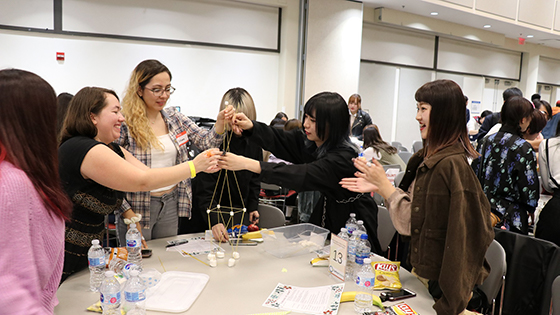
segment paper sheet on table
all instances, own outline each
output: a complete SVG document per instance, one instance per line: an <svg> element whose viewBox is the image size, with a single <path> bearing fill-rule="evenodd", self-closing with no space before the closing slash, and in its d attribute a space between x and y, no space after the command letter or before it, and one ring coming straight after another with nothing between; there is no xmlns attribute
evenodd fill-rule
<svg viewBox="0 0 560 315"><path fill-rule="evenodd" d="M305 288L279 283L263 304L263 306L285 310L310 314L331 314L336 315L339 308L341 295L344 289L344 283L326 286Z"/></svg>
<svg viewBox="0 0 560 315"><path fill-rule="evenodd" d="M210 253L214 249L219 249L224 250L219 246L213 242L209 241L205 241L204 239L198 238L194 239L189 239L188 243L167 248L166 251L176 251L180 253L184 256L188 256L188 254L183 254L183 251L192 255L206 254Z"/></svg>

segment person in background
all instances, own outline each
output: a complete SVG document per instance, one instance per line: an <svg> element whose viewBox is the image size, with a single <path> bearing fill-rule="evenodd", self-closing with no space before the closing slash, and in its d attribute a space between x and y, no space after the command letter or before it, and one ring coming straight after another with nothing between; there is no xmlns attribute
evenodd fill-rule
<svg viewBox="0 0 560 315"><path fill-rule="evenodd" d="M64 222L70 215L71 203L62 189L58 172L56 125L56 95L52 87L45 80L33 73L17 69L0 70L0 162L0 250L0 297L1 313L13 315L44 314L53 314L54 308L58 303L56 292L61 278L64 255Z"/></svg>
<svg viewBox="0 0 560 315"><path fill-rule="evenodd" d="M556 102L556 106L553 108L551 108L552 115L550 117L545 127L542 132L543 138L548 139L555 136L555 132L557 128L558 122L559 120L560 122L560 115L557 114L560 113L560 100Z"/></svg>
<svg viewBox="0 0 560 315"><path fill-rule="evenodd" d="M556 136L545 140L540 143L538 160L539 168L539 174L541 177L541 183L546 191L554 195L544 206L539 215L539 219L535 228L535 237L553 242L560 247L560 230L557 225L560 220L560 163L557 162L560 161L560 127L556 131Z"/></svg>
<svg viewBox="0 0 560 315"><path fill-rule="evenodd" d="M228 153L220 158L219 167L230 170L240 170L245 169L261 175L261 181L290 188L297 191L320 191L324 198L318 202L310 218L310 223L324 227L334 233L338 233L345 224L351 213L356 213L356 219L363 220L374 252L380 254L381 250L377 236L377 216L378 208L370 194L356 194L341 187L338 183L342 178L350 176L356 171L351 159L358 156L358 148L349 140L349 113L346 101L337 93L323 92L315 95L308 100L304 107L303 125L305 133L299 130L283 131L249 119L244 114L236 114L234 120L234 130L248 136L250 141L270 151L277 157L292 163L291 165L280 163L267 163Z"/></svg>
<svg viewBox="0 0 560 315"><path fill-rule="evenodd" d="M398 154L398 150L383 140L376 124L364 126L363 135L363 154L369 162L373 158L379 161L381 165L401 165L401 170L405 170L406 165Z"/></svg>
<svg viewBox="0 0 560 315"><path fill-rule="evenodd" d="M398 189L392 186L379 162L368 163L356 158L354 164L358 168L357 177L347 178L341 181L341 186L356 192L376 191L384 197L393 222L399 233L411 236L409 258L413 268L412 272L425 284L436 302L433 307L438 314L472 314L466 308L475 286L482 284L489 272L489 266L485 260L485 254L494 236L490 220L490 206L467 159L479 156L468 140L465 117L464 97L460 87L452 80L437 80L425 84L416 91L417 111L416 117L425 146L409 160L406 173Z"/></svg>
<svg viewBox="0 0 560 315"><path fill-rule="evenodd" d="M276 120L282 120L284 123L288 121L289 119L287 115L283 112L278 112L269 125L272 126L276 124L274 123L278 121Z"/></svg>
<svg viewBox="0 0 560 315"><path fill-rule="evenodd" d="M528 235L528 215L533 214L538 203L540 187L537 172L537 162L533 148L523 137L530 123L534 108L530 101L520 96L514 96L506 101L502 107L501 116L502 126L498 132L486 138L479 150L482 156L472 162L472 166L491 205L492 212L500 218L500 222L496 226L521 234Z"/></svg>
<svg viewBox="0 0 560 315"><path fill-rule="evenodd" d="M536 109L540 111L544 114L547 121L551 119L553 116L553 111L551 105L547 101L543 100L536 100L533 102L535 109Z"/></svg>
<svg viewBox="0 0 560 315"><path fill-rule="evenodd" d="M541 99L541 95L536 93L531 96L531 101L534 105L535 101L540 101Z"/></svg>
<svg viewBox="0 0 560 315"><path fill-rule="evenodd" d="M523 134L523 138L532 146L536 154L538 154L539 146L544 139L541 132L546 125L547 121L546 114L542 113L540 110L534 109L531 115L531 121L527 129Z"/></svg>
<svg viewBox="0 0 560 315"><path fill-rule="evenodd" d="M202 150L219 147L224 139L221 135L225 129L223 111L219 114L215 126L210 130L199 127L189 118L172 107L164 108L175 89L171 84L172 75L169 69L158 60L144 60L138 64L132 72L122 103L125 120L116 143L132 153L137 159L150 168L170 167L189 161L188 147L192 143ZM165 187L156 187L152 191L128 192L121 208L117 213L117 233L120 244L124 244L129 222L140 220L142 233L146 240L177 235L180 228L184 234L197 227L190 225L192 194L190 178L179 182L174 182Z"/></svg>
<svg viewBox="0 0 560 315"><path fill-rule="evenodd" d="M354 94L349 97L348 103L348 107L350 114L350 135L357 138L358 140L362 140L362 137L364 126L372 124L372 120L369 114L361 109L361 96L358 94Z"/></svg>
<svg viewBox="0 0 560 315"><path fill-rule="evenodd" d="M481 125L477 134L472 137L478 141L478 146L479 148L486 135L490 130L493 126L500 122L500 118L501 112L496 112L487 116L484 121ZM518 96L523 97L523 93L520 89L516 87L506 89L502 94L504 104L510 98L514 96Z"/></svg>
<svg viewBox="0 0 560 315"><path fill-rule="evenodd" d="M59 139L66 114L68 106L73 96L73 95L69 93L63 92L64 93L60 93L57 97L57 139Z"/></svg>
<svg viewBox="0 0 560 315"><path fill-rule="evenodd" d="M88 267L87 253L93 239L103 239L105 216L119 209L124 199L124 192L149 191L195 177L198 171L216 171L218 149L211 149L201 153L192 161L181 163L171 167L151 169L142 163L130 153L113 142L120 136L123 119L117 94L111 90L95 87L85 87L76 94L70 103L63 128L59 153L59 172L63 188L73 203L71 219L66 225L64 267L62 281L72 274ZM226 117L226 112L221 112L222 120Z"/></svg>
<svg viewBox="0 0 560 315"><path fill-rule="evenodd" d="M218 173L198 175L193 185L193 213L198 212L204 219L205 224L203 228L211 229L216 240L229 240L225 224L230 228L236 224L257 224L259 216L258 210L260 187L259 175L248 171L230 172L223 170ZM256 109L251 95L244 88L234 88L229 90L223 95L220 106L220 112L228 106L226 104L232 105L236 112L243 113L252 119L256 119ZM244 156L261 161L263 157L262 148L249 142L247 138L236 135L230 130L225 133L222 150ZM235 215L231 220L229 215L220 215L215 211L207 214L208 209L216 209L217 205L221 205L219 211L234 211ZM238 211L243 208L248 210L244 213Z"/></svg>

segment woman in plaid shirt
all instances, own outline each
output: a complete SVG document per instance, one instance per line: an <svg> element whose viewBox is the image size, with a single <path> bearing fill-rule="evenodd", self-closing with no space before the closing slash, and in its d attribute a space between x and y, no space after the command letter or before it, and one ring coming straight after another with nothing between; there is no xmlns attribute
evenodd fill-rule
<svg viewBox="0 0 560 315"><path fill-rule="evenodd" d="M198 127L193 121L173 108L164 108L175 88L171 86L171 73L167 67L157 60L144 60L133 71L122 103L125 120L121 128L121 134L117 143L129 151L139 160L151 168L167 167L188 161L188 141L193 141L196 146L202 150L219 147L223 139L225 110L219 113L215 127L209 130ZM117 217L117 234L121 243L124 244L128 224L140 219L143 237L147 240L177 235L179 223L179 217L187 219L191 218L191 205L192 197L191 180L187 179L176 184L147 192L127 193Z"/></svg>

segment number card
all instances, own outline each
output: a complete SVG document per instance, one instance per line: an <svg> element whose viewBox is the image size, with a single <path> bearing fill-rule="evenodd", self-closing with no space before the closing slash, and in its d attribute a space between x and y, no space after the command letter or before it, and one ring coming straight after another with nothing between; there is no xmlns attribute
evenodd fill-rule
<svg viewBox="0 0 560 315"><path fill-rule="evenodd" d="M347 257L348 241L345 240L339 237L335 234L332 234L331 237L330 249L329 270L332 275L336 278L342 281L345 281L345 274L347 261Z"/></svg>

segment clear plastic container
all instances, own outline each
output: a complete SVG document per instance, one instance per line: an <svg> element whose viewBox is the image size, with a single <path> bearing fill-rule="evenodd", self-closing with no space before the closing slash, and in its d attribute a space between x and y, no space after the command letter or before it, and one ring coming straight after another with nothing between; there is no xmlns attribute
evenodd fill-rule
<svg viewBox="0 0 560 315"><path fill-rule="evenodd" d="M293 225L275 228L268 230L260 230L264 240L263 245L265 251L279 258L293 257L318 250L324 247L325 241L330 231L324 228L308 223L303 223Z"/></svg>

